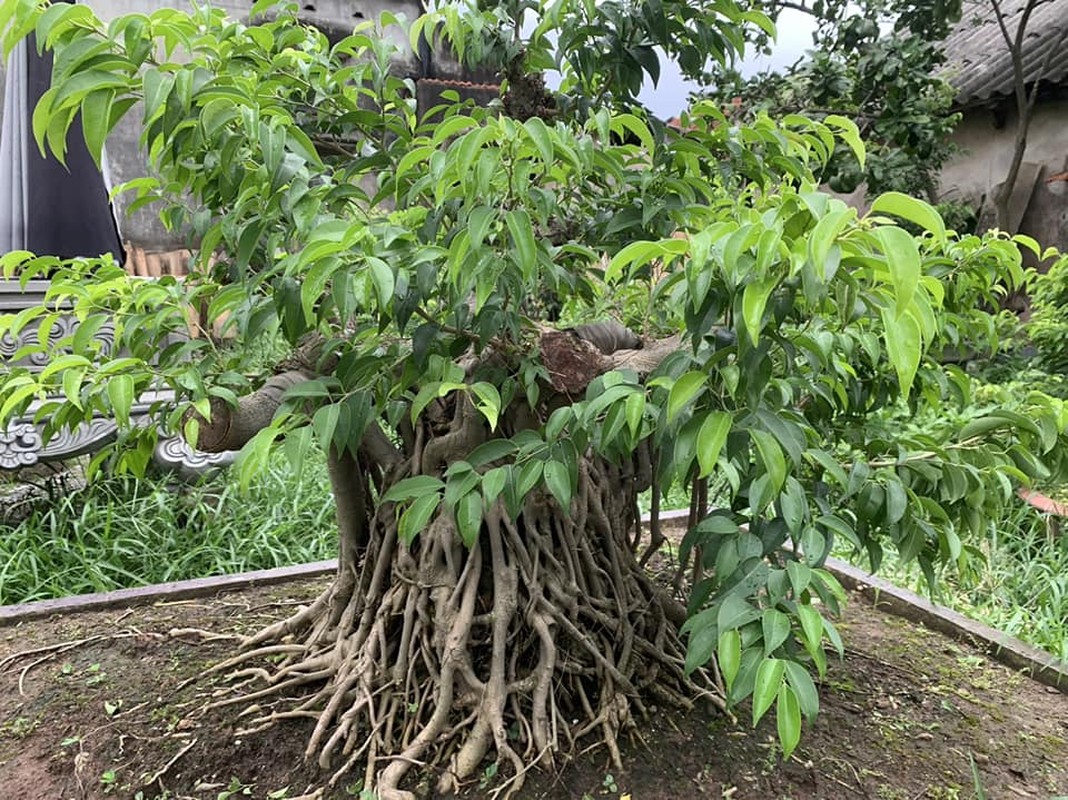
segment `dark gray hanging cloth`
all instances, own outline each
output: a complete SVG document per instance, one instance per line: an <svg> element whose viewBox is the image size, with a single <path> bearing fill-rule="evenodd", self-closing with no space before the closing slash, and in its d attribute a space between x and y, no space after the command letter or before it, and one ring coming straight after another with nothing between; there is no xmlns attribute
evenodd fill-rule
<svg viewBox="0 0 1068 800"><path fill-rule="evenodd" d="M52 56L50 50L39 56L32 37L20 43L11 55L7 68L2 125L0 129L0 253L21 250L66 258L99 256L111 252L121 264L125 256L104 176L93 161L85 144L79 117L68 131L66 165L62 164L49 152L43 157L32 136L32 114L37 102L51 84Z"/></svg>

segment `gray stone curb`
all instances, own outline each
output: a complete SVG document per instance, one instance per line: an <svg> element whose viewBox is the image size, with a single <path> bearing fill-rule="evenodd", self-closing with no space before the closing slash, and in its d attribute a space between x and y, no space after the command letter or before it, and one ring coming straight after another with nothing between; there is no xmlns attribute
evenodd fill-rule
<svg viewBox="0 0 1068 800"><path fill-rule="evenodd" d="M14 605L0 606L0 628L55 615L107 610L149 604L160 601L171 601L213 596L223 592L277 584L312 578L334 573L338 567L336 559L293 566L222 576L194 579L99 593L73 596Z"/></svg>
<svg viewBox="0 0 1068 800"><path fill-rule="evenodd" d="M835 576L845 588L858 592L873 603L876 609L923 625L953 638L970 642L985 651L990 657L1011 668L1022 671L1039 682L1068 694L1068 664L1005 633L973 620L957 612L937 604L911 591L899 587L844 562L829 558L824 567Z"/></svg>
<svg viewBox="0 0 1068 800"><path fill-rule="evenodd" d="M920 624L956 639L971 642L1005 665L1024 672L1037 681L1068 694L1068 664L1017 639L932 602L914 592L901 588L839 560L828 558L825 567L845 588L860 593L879 610ZM153 603L210 596L223 592L283 583L331 574L338 568L336 559L307 564L225 576L189 580L17 605L0 606L0 628L59 614L106 610ZM670 527L685 526L687 511L669 511L661 514L661 520Z"/></svg>

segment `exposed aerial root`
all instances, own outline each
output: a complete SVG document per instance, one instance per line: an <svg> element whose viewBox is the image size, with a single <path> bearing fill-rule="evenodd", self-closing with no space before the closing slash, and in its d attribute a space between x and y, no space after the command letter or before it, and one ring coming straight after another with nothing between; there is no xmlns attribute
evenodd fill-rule
<svg viewBox="0 0 1068 800"><path fill-rule="evenodd" d="M358 564L344 558L339 569L345 574L307 608L247 639L245 651L216 667L235 679L211 706L244 704L242 736L293 718L316 721L305 752L328 772L327 788L359 769L382 800L411 800L416 795L401 786L414 765L435 775L439 792L454 790L485 769L487 758L500 765L497 792L506 798L520 789L532 765L554 765L577 750L581 738L603 743L618 768L620 735L631 731L649 701L689 705L702 696L724 707L715 676L701 670L687 677L676 623L635 556L634 476L599 462L581 463L577 494L566 514L547 496L531 496L518 520L510 519L499 502L488 508L476 547L464 548L448 513L439 514L410 547L398 542L393 509L386 505L370 523L367 550Z"/></svg>

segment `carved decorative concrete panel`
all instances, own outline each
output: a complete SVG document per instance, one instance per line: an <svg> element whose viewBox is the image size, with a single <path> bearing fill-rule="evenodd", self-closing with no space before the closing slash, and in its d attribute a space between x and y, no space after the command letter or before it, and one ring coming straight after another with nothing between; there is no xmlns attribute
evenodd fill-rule
<svg viewBox="0 0 1068 800"><path fill-rule="evenodd" d="M60 461L96 451L114 439L117 431L116 422L106 418L97 418L72 430L60 430L45 445L41 427L32 422L36 406L30 406L23 419L17 419L4 430L0 430L0 470L14 470L49 461ZM165 438L158 443L154 456L157 463L186 477L231 463L235 453L207 454L191 449L181 439ZM30 324L14 336L6 332L0 338L0 367L24 367L37 372L49 363L48 349L40 346L38 324ZM39 304L44 299L48 284L42 281L31 281L24 290L16 281L0 281L0 314L9 314ZM151 424L153 406L170 403L174 396L168 392L150 392L140 397L131 410L131 419L137 424ZM65 315L57 318L47 335L52 344L77 330L78 320L73 316ZM99 345L101 355L110 355L114 346L114 326L107 321L92 337Z"/></svg>
<svg viewBox="0 0 1068 800"><path fill-rule="evenodd" d="M6 431L0 432L0 469L12 470L35 465L38 461L42 442L38 431L32 424L24 423L18 423L10 426Z"/></svg>

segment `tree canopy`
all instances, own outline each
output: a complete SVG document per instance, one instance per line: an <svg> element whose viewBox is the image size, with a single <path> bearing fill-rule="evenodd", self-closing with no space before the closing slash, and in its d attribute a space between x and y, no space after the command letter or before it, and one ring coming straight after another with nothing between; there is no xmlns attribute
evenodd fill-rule
<svg viewBox="0 0 1068 800"><path fill-rule="evenodd" d="M59 156L76 114L96 155L119 118L137 113L155 176L126 187L142 199L168 198L167 221L188 232L197 252L188 279L136 280L108 258L68 260L18 251L0 259L6 277L52 279L46 304L0 320L0 333L37 325L52 360L40 373L14 367L0 376L0 424L34 406L47 435L105 413L127 428L97 465L144 470L158 429L125 425L135 397L165 386L178 400L158 409L158 423L209 449L242 447L238 470L251 477L278 441L297 464L321 451L329 461L340 532L340 568L334 584L310 607L254 636L218 670L238 669L235 693L215 705L245 704L245 730L309 718L309 750L331 784L359 768L385 800L409 796L402 782L415 761L438 765L441 789L456 788L487 758L502 763L514 790L531 764L551 764L587 736L600 737L617 760L616 738L651 701L750 708L754 722L774 707L782 750L789 755L819 703L812 676L826 670L825 646L842 649L832 620L843 593L823 564L835 543L920 563L928 575L969 556L973 538L1022 481L1063 469L1064 404L1035 391L970 412L971 378L941 358L948 349L996 350L1007 319L995 312L999 295L1024 280L1019 247L1039 248L1026 237L956 235L926 202L889 191L864 216L818 190L817 177L843 147L863 170L866 154L858 127L845 116L727 119L715 102L695 102L676 131L647 118L633 99L652 46L699 70L707 53L728 60L745 46L745 25L769 26L766 17L728 2L442 4L407 30L470 59L496 53L506 78L502 103L486 109L448 100L418 119L412 81L392 73L398 20L385 15L335 44L299 20L297 7L260 1L246 23L209 7L125 15L104 24L84 4L4 3L0 12L7 47L29 34L55 52L54 84L33 115L35 137ZM642 566L662 545L655 499L675 483L689 487L693 506L675 587L656 585ZM246 345L277 334L293 349L281 363L249 375ZM553 64L565 74L561 94L549 93L531 72ZM652 538L642 538L636 499L653 491ZM74 334L51 342L47 334L62 313L81 321ZM105 320L114 324L116 348L104 353L93 337ZM540 20L527 35L523 14Z"/></svg>
<svg viewBox="0 0 1068 800"><path fill-rule="evenodd" d="M784 11L807 13L814 24L813 48L787 69L744 78L734 69L712 68L707 94L723 103L736 102L736 114L751 115L763 111L776 117L795 112L818 118L828 114L846 115L856 122L868 146L868 159L863 167L843 151L824 166L819 177L837 191L851 192L863 182L871 198L887 191L898 191L935 201L940 168L954 152L949 137L960 116L953 112L954 91L940 70L944 57L939 44L962 14L960 2L945 3L940 0L908 0L904 2L872 0L858 4L816 1L770 3L769 13L776 17ZM760 38L757 43L768 49L768 43Z"/></svg>

